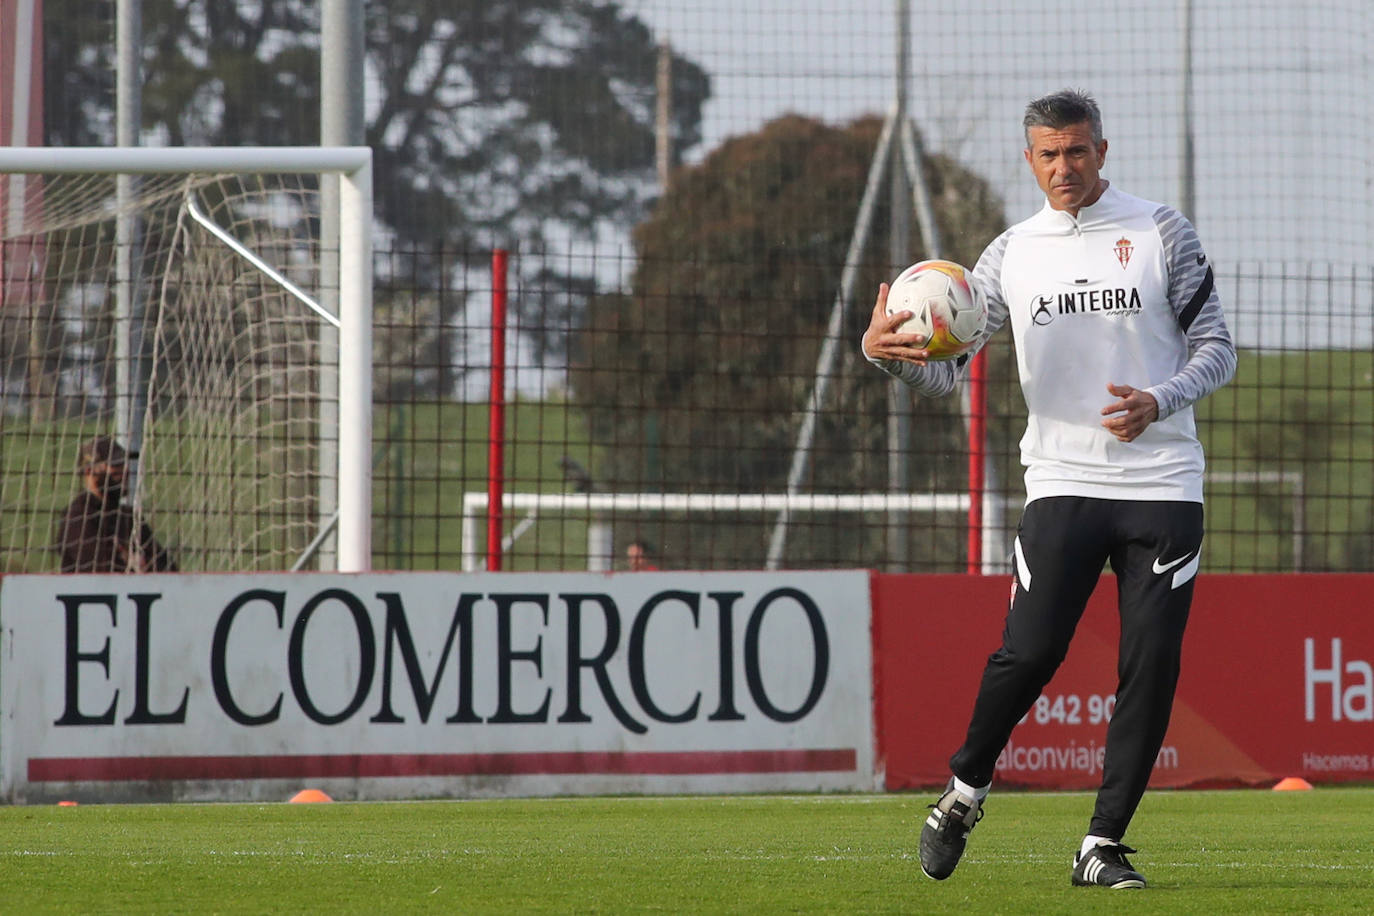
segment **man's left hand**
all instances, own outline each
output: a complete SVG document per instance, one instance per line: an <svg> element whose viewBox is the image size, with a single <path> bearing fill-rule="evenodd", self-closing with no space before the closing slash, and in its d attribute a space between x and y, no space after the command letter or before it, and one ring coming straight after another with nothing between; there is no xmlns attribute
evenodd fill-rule
<svg viewBox="0 0 1374 916"><path fill-rule="evenodd" d="M1126 385L1107 383L1107 391L1119 399L1110 403L1100 411L1105 418L1101 423L1114 437L1123 442L1133 441L1153 422L1160 416L1156 399L1147 391Z"/></svg>

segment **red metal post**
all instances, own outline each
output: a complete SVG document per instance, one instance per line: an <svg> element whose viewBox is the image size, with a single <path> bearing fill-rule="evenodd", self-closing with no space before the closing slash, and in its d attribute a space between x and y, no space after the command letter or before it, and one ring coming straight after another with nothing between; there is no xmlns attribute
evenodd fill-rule
<svg viewBox="0 0 1374 916"><path fill-rule="evenodd" d="M494 249L492 257L491 354L489 409L487 548L487 570L498 571L502 569L503 502L504 482L504 447L505 365L507 310L507 252L503 249Z"/></svg>
<svg viewBox="0 0 1374 916"><path fill-rule="evenodd" d="M985 482L985 463L987 444L986 424L987 404L985 351L979 351L972 360L969 377L970 395L968 476L969 507L968 511L967 574L977 574L981 572L983 547L982 537Z"/></svg>

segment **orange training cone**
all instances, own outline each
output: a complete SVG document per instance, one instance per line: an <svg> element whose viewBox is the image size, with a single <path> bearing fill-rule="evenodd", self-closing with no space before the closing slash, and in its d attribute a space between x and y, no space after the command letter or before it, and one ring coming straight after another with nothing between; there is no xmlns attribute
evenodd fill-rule
<svg viewBox="0 0 1374 916"><path fill-rule="evenodd" d="M1288 791L1313 790L1312 784L1306 780L1300 777L1285 777L1272 787L1274 791Z"/></svg>
<svg viewBox="0 0 1374 916"><path fill-rule="evenodd" d="M290 799L290 803L319 803L332 802L332 798L320 790L314 789L306 789L299 792Z"/></svg>

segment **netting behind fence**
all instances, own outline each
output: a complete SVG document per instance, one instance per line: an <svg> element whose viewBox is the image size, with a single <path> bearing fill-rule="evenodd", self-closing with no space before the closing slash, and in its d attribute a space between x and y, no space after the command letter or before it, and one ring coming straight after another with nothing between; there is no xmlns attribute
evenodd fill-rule
<svg viewBox="0 0 1374 916"><path fill-rule="evenodd" d="M113 174L3 174L0 201L14 217L0 234L0 509L6 521L0 543L0 569L7 571L145 571L151 563L122 536L115 556L103 544L126 526L148 526L182 571L290 568L321 529L321 453L337 453L337 424L322 421L322 371L333 372L320 354L323 322L305 301L320 293L317 178L292 175L222 175L182 173L143 176L121 197ZM122 488L92 477L88 442L110 436L131 452ZM116 520L120 491L128 521ZM130 234L119 239L121 216Z"/></svg>

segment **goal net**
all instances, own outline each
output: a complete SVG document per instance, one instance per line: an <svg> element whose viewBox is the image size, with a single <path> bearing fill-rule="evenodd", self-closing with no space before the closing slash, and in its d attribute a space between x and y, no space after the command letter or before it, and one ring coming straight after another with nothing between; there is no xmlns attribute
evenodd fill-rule
<svg viewBox="0 0 1374 916"><path fill-rule="evenodd" d="M82 445L99 436L111 436L130 453L123 503L139 525L147 523L183 572L369 566L367 475L370 432L370 253L367 242L369 156L365 149L0 150L0 482L0 568L9 573L59 570L58 520L85 484L77 466ZM340 200L339 235L348 250L321 240L322 190Z"/></svg>

